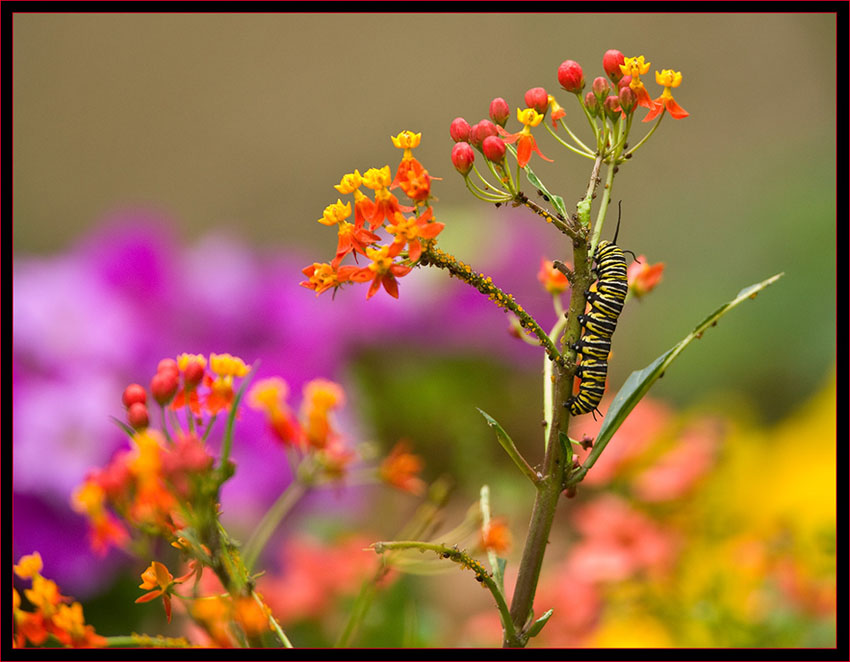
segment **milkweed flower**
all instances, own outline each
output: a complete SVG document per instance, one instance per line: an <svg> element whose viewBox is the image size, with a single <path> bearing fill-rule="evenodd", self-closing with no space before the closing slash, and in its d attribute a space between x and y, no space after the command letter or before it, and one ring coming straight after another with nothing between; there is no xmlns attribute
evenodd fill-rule
<svg viewBox="0 0 850 662"><path fill-rule="evenodd" d="M143 603L162 597L167 620L170 624L171 618L171 601L169 592L172 588L175 582L174 578L165 565L154 560L149 567L141 574L142 582L138 587L149 591L134 601L137 603Z"/></svg>
<svg viewBox="0 0 850 662"><path fill-rule="evenodd" d="M362 177L357 169L353 173L349 173L343 176L340 184L333 186L337 191L343 194L354 194L354 201L355 227L359 228L363 227L366 221L371 219L375 211L375 202L359 190L362 184Z"/></svg>
<svg viewBox="0 0 850 662"><path fill-rule="evenodd" d="M566 111L561 107L552 95L548 95L548 99L550 110L550 118L552 122L553 127L557 128L557 121L566 115Z"/></svg>
<svg viewBox="0 0 850 662"><path fill-rule="evenodd" d="M387 232L395 236L394 243L401 246L408 245L408 257L411 262L415 262L421 257L422 247L420 239L429 240L436 238L445 226L441 223L433 221L433 208L429 207L421 216L408 218L400 213L394 214L394 223L387 226Z"/></svg>
<svg viewBox="0 0 850 662"><path fill-rule="evenodd" d="M495 518L489 522L488 527L482 527L480 543L482 548L486 550L495 552L497 554L503 554L509 550L511 543L511 537L509 528L503 518Z"/></svg>
<svg viewBox="0 0 850 662"><path fill-rule="evenodd" d="M322 449L328 446L331 442L339 437L333 425L331 418L331 412L344 404L345 396L343 389L339 384L325 379L313 379L304 386L304 396L301 419L307 443L314 448Z"/></svg>
<svg viewBox="0 0 850 662"><path fill-rule="evenodd" d="M300 285L316 292L317 296L331 288L337 289L343 284L352 280L358 280L355 276L363 270L359 267L352 265L337 266L327 263L315 263L303 269L302 273L309 279L301 282Z"/></svg>
<svg viewBox="0 0 850 662"><path fill-rule="evenodd" d="M430 183L432 179L428 172L412 154L412 150L419 146L422 134L406 130L401 132L396 136L391 137L394 146L404 150L402 159L390 188L400 187L409 198L419 203L424 202L430 195Z"/></svg>
<svg viewBox="0 0 850 662"><path fill-rule="evenodd" d="M554 262L543 257L541 261L540 269L537 275L538 280L543 286L545 290L551 294L556 295L561 293L569 287L569 282L565 274L560 271L553 266Z"/></svg>
<svg viewBox="0 0 850 662"><path fill-rule="evenodd" d="M362 175L362 184L375 191L375 205L372 215L369 219L372 231L382 225L385 219L392 219L395 212L412 212L413 208L402 205L395 196L390 192L389 188L393 181L389 165L382 168L371 168Z"/></svg>
<svg viewBox="0 0 850 662"><path fill-rule="evenodd" d="M637 104L650 110L650 114L656 110L656 102L651 99L648 92L640 79L640 75L648 73L651 63L646 63L643 55L635 57L625 57L623 64L620 65L620 69L623 74L623 78L630 75L630 80L628 84L634 92L637 99Z"/></svg>
<svg viewBox="0 0 850 662"><path fill-rule="evenodd" d="M383 460L378 470L378 474L381 480L392 486L404 491L419 495L424 492L425 484L418 476L422 469L424 464L421 457L410 452L410 445L407 441L403 440L395 444L388 456Z"/></svg>
<svg viewBox="0 0 850 662"><path fill-rule="evenodd" d="M398 283L396 279L410 273L411 267L395 263L394 258L397 252L393 253L390 246L383 246L378 248L367 248L367 255L372 260L371 264L352 275L351 280L365 281L372 277L372 282L367 293L367 299L371 298L382 286L393 298L398 298Z"/></svg>
<svg viewBox="0 0 850 662"><path fill-rule="evenodd" d="M629 289L633 296L640 298L652 291L661 280L665 264L663 263L658 263L651 265L647 262L645 256L640 255L637 260L630 265L627 271L627 277Z"/></svg>
<svg viewBox="0 0 850 662"><path fill-rule="evenodd" d="M644 123L650 121L659 115L666 109L674 119L681 119L690 115L674 100L671 89L679 86L682 81L682 76L681 72L676 72L671 69L665 69L660 72L656 71L656 82L660 85L664 86L664 91L655 101L656 106L643 120Z"/></svg>
<svg viewBox="0 0 850 662"><path fill-rule="evenodd" d="M517 159L519 167L525 167L528 163L533 152L537 153L540 157L549 162L553 161L546 157L541 153L531 132L531 128L539 125L545 117L533 108L527 108L525 109L518 109L517 114L518 121L523 124L523 129L519 132L511 134L503 129L499 128L499 132L502 136L505 142L509 144L516 142L517 146Z"/></svg>
<svg viewBox="0 0 850 662"><path fill-rule="evenodd" d="M274 434L285 445L300 445L303 439L303 431L299 422L286 403L289 391L288 385L282 378L272 377L258 381L248 393L248 404L253 408L263 411Z"/></svg>

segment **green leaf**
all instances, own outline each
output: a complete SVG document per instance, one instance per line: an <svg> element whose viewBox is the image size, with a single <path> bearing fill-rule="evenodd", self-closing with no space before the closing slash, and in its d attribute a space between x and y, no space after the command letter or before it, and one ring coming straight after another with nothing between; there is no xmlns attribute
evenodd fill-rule
<svg viewBox="0 0 850 662"><path fill-rule="evenodd" d="M488 414L479 408L477 408L487 422L489 426L493 428L501 445L522 472L535 484L539 481L536 474L519 452L511 438L497 421Z"/></svg>
<svg viewBox="0 0 850 662"><path fill-rule="evenodd" d="M692 332L676 345L663 354L646 367L631 374L613 400L609 408L591 451L581 468L567 481L567 485L573 485L581 481L600 455L609 441L635 406L646 394L653 383L662 376L668 367L691 342L700 338L706 329L716 324L720 317L749 298L754 298L756 294L779 279L784 274L780 273L766 280L742 289L734 299L719 308L701 322Z"/></svg>
<svg viewBox="0 0 850 662"><path fill-rule="evenodd" d="M110 416L111 420L115 423L132 439L135 435L136 431L131 427L123 422L119 419L113 416Z"/></svg>
<svg viewBox="0 0 850 662"><path fill-rule="evenodd" d="M551 608L547 611L531 625L527 632L527 638L529 639L538 635L553 614L553 610Z"/></svg>
<svg viewBox="0 0 850 662"><path fill-rule="evenodd" d="M568 214L562 198L549 192L548 190L540 180L528 166L525 166L526 176L530 183L536 187L548 197L557 210L564 218L568 218Z"/></svg>

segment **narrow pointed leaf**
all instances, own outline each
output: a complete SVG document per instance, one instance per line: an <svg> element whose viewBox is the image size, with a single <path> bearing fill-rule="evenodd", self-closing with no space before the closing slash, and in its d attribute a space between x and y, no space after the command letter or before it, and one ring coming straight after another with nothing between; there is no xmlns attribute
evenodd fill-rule
<svg viewBox="0 0 850 662"><path fill-rule="evenodd" d="M527 633L527 638L530 639L539 634L553 613L553 609L549 609L539 618L532 624Z"/></svg>
<svg viewBox="0 0 850 662"><path fill-rule="evenodd" d="M614 434L635 406L646 394L653 383L662 376L668 367L691 342L700 338L705 330L716 323L719 318L748 298L754 298L756 294L779 279L784 274L780 273L761 282L742 289L734 299L719 308L701 322L692 332L676 345L663 354L646 367L631 374L613 400L609 408L591 451L583 465L567 482L572 485L580 482L596 461Z"/></svg>
<svg viewBox="0 0 850 662"><path fill-rule="evenodd" d="M568 214L562 198L549 192L542 182L527 165L525 168L527 178L529 182L545 194L550 200L557 210L564 218L568 217Z"/></svg>
<svg viewBox="0 0 850 662"><path fill-rule="evenodd" d="M488 414L479 408L476 409L483 415L488 424L495 430L499 442L521 471L536 485L538 481L537 475L519 452L511 438L497 421Z"/></svg>

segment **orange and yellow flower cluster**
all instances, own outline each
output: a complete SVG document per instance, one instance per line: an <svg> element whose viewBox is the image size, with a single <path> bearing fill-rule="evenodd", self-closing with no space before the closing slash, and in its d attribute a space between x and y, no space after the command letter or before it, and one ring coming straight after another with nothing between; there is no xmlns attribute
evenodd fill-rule
<svg viewBox="0 0 850 662"><path fill-rule="evenodd" d="M72 497L72 507L89 519L92 549L102 555L111 547L124 547L131 537L125 525L173 540L184 523L181 504L192 500L212 478L213 458L207 450L205 440L217 414L230 411L234 400L234 380L246 377L250 369L242 359L228 354L181 354L176 359L162 359L150 384L150 395L162 409L162 428L150 427L147 390L139 384L130 384L122 395L129 425L125 427L132 446L118 452L105 467L92 469ZM184 411L186 415L182 424L177 413Z"/></svg>
<svg viewBox="0 0 850 662"><path fill-rule="evenodd" d="M300 411L296 413L288 406L289 386L280 376L259 380L249 391L247 396L249 406L264 413L270 429L278 441L286 447L313 458L323 477L336 480L343 478L349 465L358 457L349 442L339 431L334 412L345 404L345 394L340 384L324 379L315 379L305 384Z"/></svg>
<svg viewBox="0 0 850 662"><path fill-rule="evenodd" d="M389 166L371 168L361 175L359 170L346 174L335 188L340 194L353 196L353 202L340 199L326 207L318 223L337 227L338 241L335 256L329 263L316 262L301 271L309 279L300 283L318 294L354 282L371 282L366 298L372 297L382 286L392 297L398 298L398 278L407 275L420 258L424 247L432 243L445 225L435 221L430 203L432 177L412 153L421 141L421 133L403 131L392 138L393 144L404 152L394 177ZM366 257L370 264L363 266L354 264L341 265L349 254L357 263L358 255ZM392 191L401 188L413 206L403 205ZM391 235L391 240L381 246L381 236L375 233L382 229ZM372 190L371 198L363 189ZM354 223L349 221L353 211Z"/></svg>
<svg viewBox="0 0 850 662"><path fill-rule="evenodd" d="M52 637L65 647L82 648L104 647L107 642L105 638L97 634L92 626L85 623L82 606L69 597L62 595L57 584L41 575L43 565L41 556L38 551L20 558L18 564L14 566L14 571L18 578L31 581L31 588L22 591L32 610L23 609L21 595L13 587L13 614L14 630L13 647L21 648L27 645L40 646L48 642L48 638Z"/></svg>

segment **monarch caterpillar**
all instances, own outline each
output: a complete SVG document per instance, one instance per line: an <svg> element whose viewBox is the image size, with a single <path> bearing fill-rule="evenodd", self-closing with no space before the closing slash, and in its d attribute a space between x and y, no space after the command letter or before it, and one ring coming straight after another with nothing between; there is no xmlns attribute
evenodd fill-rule
<svg viewBox="0 0 850 662"><path fill-rule="evenodd" d="M588 413L596 409L604 393L607 374L607 363L586 355L579 366L577 374L581 377L579 392L564 404L569 406L571 414L576 415Z"/></svg>
<svg viewBox="0 0 850 662"><path fill-rule="evenodd" d="M611 337L616 329L618 318L623 308L628 289L627 270L624 252L613 243L604 240L599 242L595 257L597 280L596 292L586 292L586 299L592 307L588 313L577 318L584 328L584 335L571 347L583 356L576 373L581 379L578 393L567 400L565 404L574 416L595 411L604 393L607 374L607 359L610 352Z"/></svg>

